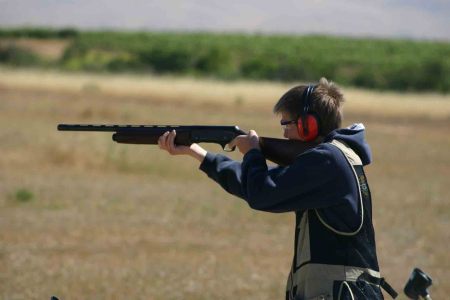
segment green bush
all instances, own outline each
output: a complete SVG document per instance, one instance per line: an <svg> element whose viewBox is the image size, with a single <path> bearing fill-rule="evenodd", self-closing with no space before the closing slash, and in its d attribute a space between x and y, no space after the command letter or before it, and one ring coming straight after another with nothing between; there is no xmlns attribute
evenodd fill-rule
<svg viewBox="0 0 450 300"><path fill-rule="evenodd" d="M15 197L16 201L24 203L24 202L28 202L32 200L34 196L32 192L24 188L20 188L22 189L17 190L15 194Z"/></svg>
<svg viewBox="0 0 450 300"><path fill-rule="evenodd" d="M25 66L36 65L41 62L38 56L32 52L28 50L15 46L10 45L12 46L0 47L0 63L6 64L14 66Z"/></svg>

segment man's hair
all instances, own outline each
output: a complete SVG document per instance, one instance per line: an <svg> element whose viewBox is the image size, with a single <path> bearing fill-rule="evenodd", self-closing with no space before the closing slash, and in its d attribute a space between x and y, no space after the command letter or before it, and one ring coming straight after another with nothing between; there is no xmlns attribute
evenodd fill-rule
<svg viewBox="0 0 450 300"><path fill-rule="evenodd" d="M325 78L321 78L319 82L315 87L313 92L310 97L309 102L309 112L316 114L318 118L320 130L319 135L321 136L325 136L334 130L341 127L342 120L343 116L342 111L342 105L344 101L344 97L338 86ZM305 90L308 86L300 85L292 88L285 93L278 101L273 108L273 112L277 114L282 112L289 114L292 118L298 119L302 115L304 103L303 95Z"/></svg>

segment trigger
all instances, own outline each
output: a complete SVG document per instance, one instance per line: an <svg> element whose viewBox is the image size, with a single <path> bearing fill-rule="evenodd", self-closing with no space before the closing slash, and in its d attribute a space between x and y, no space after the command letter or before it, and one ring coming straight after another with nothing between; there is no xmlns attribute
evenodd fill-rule
<svg viewBox="0 0 450 300"><path fill-rule="evenodd" d="M224 151L227 152L233 152L235 150L236 146L230 147L229 144L225 144L223 148Z"/></svg>

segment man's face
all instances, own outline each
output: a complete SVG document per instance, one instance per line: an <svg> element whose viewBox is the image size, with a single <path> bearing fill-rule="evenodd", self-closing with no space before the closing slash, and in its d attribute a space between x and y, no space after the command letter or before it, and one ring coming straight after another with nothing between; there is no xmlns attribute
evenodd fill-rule
<svg viewBox="0 0 450 300"><path fill-rule="evenodd" d="M301 140L303 139L299 136L296 123L292 123L294 124L288 124L283 126L283 134L285 138L292 140ZM290 121L295 120L290 114L283 112L281 112L281 121Z"/></svg>

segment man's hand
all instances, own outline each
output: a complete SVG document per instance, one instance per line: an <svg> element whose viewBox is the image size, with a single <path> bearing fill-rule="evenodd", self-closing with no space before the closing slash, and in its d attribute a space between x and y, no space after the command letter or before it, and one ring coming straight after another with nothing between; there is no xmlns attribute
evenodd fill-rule
<svg viewBox="0 0 450 300"><path fill-rule="evenodd" d="M175 145L174 141L176 136L176 131L172 130L171 132L167 131L163 135L159 137L158 142L160 149L165 150L172 155L188 155L193 157L202 162L206 155L207 151L198 145L199 144L194 143L189 146L179 145Z"/></svg>
<svg viewBox="0 0 450 300"><path fill-rule="evenodd" d="M243 155L247 154L246 153L252 149L260 149L259 140L259 138L257 134L254 130L250 130L248 134L246 135L242 135L238 136L233 140L229 143L229 147L231 148L236 146Z"/></svg>

